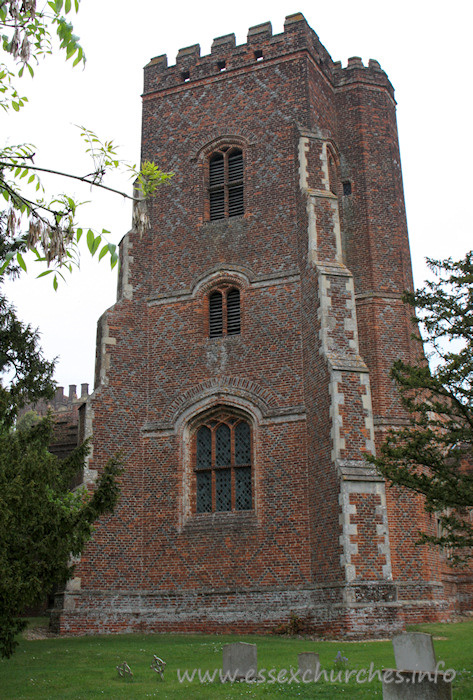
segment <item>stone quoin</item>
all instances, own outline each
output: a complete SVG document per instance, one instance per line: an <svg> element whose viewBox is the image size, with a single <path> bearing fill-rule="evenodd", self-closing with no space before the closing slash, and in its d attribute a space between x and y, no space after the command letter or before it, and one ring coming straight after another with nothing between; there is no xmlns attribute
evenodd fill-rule
<svg viewBox="0 0 473 700"><path fill-rule="evenodd" d="M84 484L92 485L110 455L122 450L125 458L121 499L113 516L102 518L64 591L57 595L51 622L60 633L75 634L136 631L266 632L297 617L317 632L357 637L392 633L413 622L445 619L451 606L438 551L416 546L419 528L429 530L434 524L423 511L422 501L403 490L390 488L366 461L390 427L403 424L405 417L389 373L394 360L415 358L410 312L400 299L412 282L393 88L377 61L350 58L346 67L334 62L300 12L286 18L283 33L273 35L270 22L250 28L246 44L237 45L233 33L214 39L210 55L201 56L199 44L179 50L175 65L168 66L166 55L153 58L144 70L142 157L175 175L146 205L151 227L143 232L132 229L122 240L117 301L98 322L95 387L82 414L85 435L93 435L93 448L84 472Z"/></svg>

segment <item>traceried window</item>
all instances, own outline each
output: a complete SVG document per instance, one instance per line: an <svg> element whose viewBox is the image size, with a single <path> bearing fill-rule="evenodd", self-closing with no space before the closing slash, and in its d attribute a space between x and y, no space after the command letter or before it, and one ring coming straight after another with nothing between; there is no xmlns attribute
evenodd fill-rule
<svg viewBox="0 0 473 700"><path fill-rule="evenodd" d="M243 179L243 152L237 148L223 147L211 155L209 161L209 189L210 221L237 216L244 214Z"/></svg>
<svg viewBox="0 0 473 700"><path fill-rule="evenodd" d="M252 483L251 432L250 424L243 418L229 414L221 414L215 418L211 418L197 430L195 437L195 482L196 488L195 511L199 513L245 511L253 509Z"/></svg>
<svg viewBox="0 0 473 700"><path fill-rule="evenodd" d="M224 287L212 292L209 296L209 338L218 337L228 335L239 335L241 331L240 292L237 288L231 287Z"/></svg>

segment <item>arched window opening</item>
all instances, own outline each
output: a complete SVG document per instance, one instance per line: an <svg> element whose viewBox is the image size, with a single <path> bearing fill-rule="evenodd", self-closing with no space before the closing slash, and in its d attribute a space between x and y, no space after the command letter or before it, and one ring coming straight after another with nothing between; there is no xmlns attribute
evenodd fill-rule
<svg viewBox="0 0 473 700"><path fill-rule="evenodd" d="M209 337L218 337L223 335L223 296L221 291L214 291L209 297Z"/></svg>
<svg viewBox="0 0 473 700"><path fill-rule="evenodd" d="M209 296L209 337L221 337L227 335L237 335L241 333L241 318L240 291L236 288L223 287L219 290L212 292Z"/></svg>
<svg viewBox="0 0 473 700"><path fill-rule="evenodd" d="M210 221L243 215L244 211L243 170L243 154L241 149L224 147L222 149L212 154L209 160L209 191Z"/></svg>
<svg viewBox="0 0 473 700"><path fill-rule="evenodd" d="M227 318L227 334L230 335L240 334L241 328L240 299L240 291L234 288L229 290L226 296Z"/></svg>
<svg viewBox="0 0 473 700"><path fill-rule="evenodd" d="M195 438L195 513L227 512L251 510L253 506L252 483L252 440L250 424L244 419L230 414L223 414L216 418L212 418L198 428Z"/></svg>
<svg viewBox="0 0 473 700"><path fill-rule="evenodd" d="M332 193L336 195L338 191L338 181L337 168L335 160L332 154L329 149L327 149L328 153L328 166L329 184L329 188Z"/></svg>

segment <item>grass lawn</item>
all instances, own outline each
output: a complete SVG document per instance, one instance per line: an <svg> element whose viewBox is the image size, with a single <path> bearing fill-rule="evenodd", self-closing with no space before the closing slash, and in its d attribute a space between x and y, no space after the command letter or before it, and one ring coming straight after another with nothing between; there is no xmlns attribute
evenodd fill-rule
<svg viewBox="0 0 473 700"><path fill-rule="evenodd" d="M33 641L23 639L11 660L0 660L0 699L41 698L137 698L156 697L168 699L249 698L321 698L329 700L336 698L358 699L382 697L381 684L378 680L357 684L353 677L348 683L318 681L318 685L290 682L269 682L257 684L186 681L179 683L177 673L196 668L212 671L221 667L223 644L235 641L256 642L258 649L258 670L265 669L267 678L269 669L286 670L297 667L297 654L306 651L319 652L321 666L329 671L334 668L334 660L338 650L348 659L347 670L369 669L371 662L375 669L395 667L391 642L327 642L267 636L137 635L56 638ZM473 699L473 621L451 624L419 625L409 629L434 634L437 659L445 661L446 667L458 671L453 686L454 699ZM163 682L149 667L154 654L164 659L167 665ZM129 680L118 676L116 666L126 661L135 675Z"/></svg>

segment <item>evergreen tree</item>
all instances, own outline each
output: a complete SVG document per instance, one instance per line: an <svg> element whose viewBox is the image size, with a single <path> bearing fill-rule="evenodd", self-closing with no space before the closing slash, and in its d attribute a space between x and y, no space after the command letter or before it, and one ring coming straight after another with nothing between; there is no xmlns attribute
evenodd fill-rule
<svg viewBox="0 0 473 700"><path fill-rule="evenodd" d="M79 555L91 535L94 521L103 514L113 511L119 495L117 477L120 471L120 460L116 458L110 460L103 471L92 494L83 489L72 491L71 485L83 466L88 446L83 444L68 459L61 461L47 450L52 438L52 420L48 418L35 424L32 420L15 422L20 407L41 399L53 398L55 387L53 380L54 362L44 359L39 343L38 332L17 319L14 309L0 293L0 656L10 657L16 646L15 636L26 625L21 615L48 593L66 582L72 574L71 555ZM0 241L8 242L8 237L1 237L2 223L0 218Z"/></svg>
<svg viewBox="0 0 473 700"><path fill-rule="evenodd" d="M436 535L421 533L421 541L447 548L452 563L463 563L473 555L473 278L473 250L462 260L427 261L436 278L427 282L421 291L405 294L404 300L416 309L417 320L427 349L427 362L423 353L419 353L419 361L412 365L397 360L391 373L399 387L403 404L409 416L409 423L404 428L390 431L376 458L370 459L390 483L403 486L424 496L426 511L437 514L439 528Z"/></svg>
<svg viewBox="0 0 473 700"><path fill-rule="evenodd" d="M82 468L88 447L85 443L66 459L62 461L48 451L52 432L52 420L46 419L31 427L14 431L0 430L0 656L11 657L17 643L15 637L27 624L21 617L26 608L38 603L46 595L65 583L72 574L71 556L79 555L92 534L94 521L105 513L112 512L119 495L117 477L121 469L120 460L116 458L109 460L98 481L94 493L88 494L85 488L71 491L72 480Z"/></svg>

